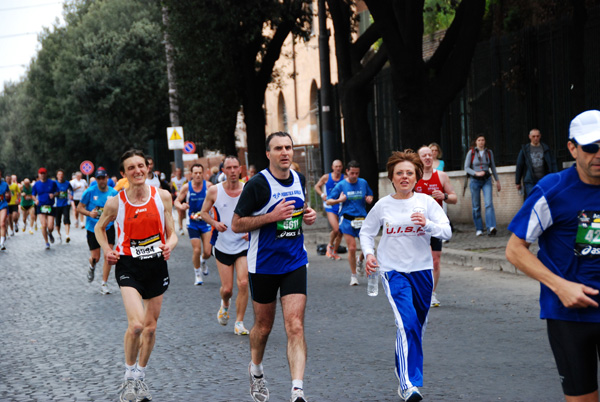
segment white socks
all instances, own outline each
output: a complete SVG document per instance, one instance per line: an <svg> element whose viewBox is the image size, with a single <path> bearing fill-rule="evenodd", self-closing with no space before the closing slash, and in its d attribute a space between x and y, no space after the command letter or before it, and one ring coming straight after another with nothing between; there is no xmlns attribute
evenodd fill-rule
<svg viewBox="0 0 600 402"><path fill-rule="evenodd" d="M263 371L263 367L262 363L255 365L252 361L250 370L252 375L255 377L262 377L264 373Z"/></svg>

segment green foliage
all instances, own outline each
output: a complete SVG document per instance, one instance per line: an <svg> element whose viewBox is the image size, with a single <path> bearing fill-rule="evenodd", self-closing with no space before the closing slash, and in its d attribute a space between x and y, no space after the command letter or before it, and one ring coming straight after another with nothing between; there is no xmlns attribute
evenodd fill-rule
<svg viewBox="0 0 600 402"><path fill-rule="evenodd" d="M82 160L87 159L116 171L120 154L128 147L134 146L144 149L149 140L159 138L166 142L164 131L168 123L168 103L165 60L162 39L162 23L159 5L154 2L139 0L78 0L65 6L65 27L47 29L39 38L41 48L36 59L31 62L25 81L5 92L0 103L8 107L11 113L0 115L0 127L11 125L10 116L19 116L21 124L14 128L16 134L3 140L14 146L20 145L18 154L11 159L4 159L5 147L2 147L2 159L8 166L21 166L21 159L31 171L42 165L52 170L62 167L68 170L76 170Z"/></svg>
<svg viewBox="0 0 600 402"><path fill-rule="evenodd" d="M425 0L424 5L423 20L424 18L424 34L432 34L438 31L443 30L448 28L454 19L456 9L460 1L456 0Z"/></svg>

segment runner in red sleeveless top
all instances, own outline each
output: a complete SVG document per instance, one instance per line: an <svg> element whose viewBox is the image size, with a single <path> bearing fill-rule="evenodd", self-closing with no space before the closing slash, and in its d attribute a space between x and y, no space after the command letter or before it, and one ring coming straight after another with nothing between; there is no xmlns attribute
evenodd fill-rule
<svg viewBox="0 0 600 402"><path fill-rule="evenodd" d="M418 151L419 156L423 164L423 178L419 180L415 186L415 192L419 192L430 195L437 201L440 206L443 206L443 202L450 204L457 204L457 196L451 184L449 177L445 172L433 169L433 155L431 149L426 146L422 146ZM437 298L436 291L440 276L440 264L442 249L442 240L432 237L430 243L432 248L434 284L431 302L431 307L437 307L441 304Z"/></svg>
<svg viewBox="0 0 600 402"><path fill-rule="evenodd" d="M121 158L121 174L128 179L129 187L107 201L100 219L95 227L96 237L104 252L110 265L116 264L115 275L120 288L128 320L128 327L125 334L124 345L126 369L120 397L120 401L150 401L152 398L145 382L145 370L154 345L157 322L161 310L163 295L169 284L169 276L166 262L177 243L172 214L172 197L168 191L149 186L146 182L148 171L148 162L143 152L138 150L131 150L124 153ZM116 249L112 251L107 239L105 229L110 221L115 221L117 232Z"/></svg>

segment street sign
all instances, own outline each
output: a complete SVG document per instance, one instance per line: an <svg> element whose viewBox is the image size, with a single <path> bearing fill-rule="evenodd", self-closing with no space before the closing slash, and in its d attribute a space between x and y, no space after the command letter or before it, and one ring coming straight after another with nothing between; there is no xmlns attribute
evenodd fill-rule
<svg viewBox="0 0 600 402"><path fill-rule="evenodd" d="M83 161L80 165L80 170L83 174L88 175L92 174L94 171L94 165L91 161L85 160L87 161Z"/></svg>
<svg viewBox="0 0 600 402"><path fill-rule="evenodd" d="M183 151L184 154L191 154L195 152L196 150L196 148L195 143L194 143L190 141L185 141Z"/></svg>
<svg viewBox="0 0 600 402"><path fill-rule="evenodd" d="M182 156L183 161L194 161L199 158L199 157L197 153L187 154L184 153Z"/></svg>
<svg viewBox="0 0 600 402"><path fill-rule="evenodd" d="M178 150L184 148L184 136L182 127L167 127L168 150Z"/></svg>

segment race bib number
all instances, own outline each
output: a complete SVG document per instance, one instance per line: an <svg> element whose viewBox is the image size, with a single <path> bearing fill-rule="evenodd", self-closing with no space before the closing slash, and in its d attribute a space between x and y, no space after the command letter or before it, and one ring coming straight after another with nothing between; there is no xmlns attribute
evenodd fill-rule
<svg viewBox="0 0 600 402"><path fill-rule="evenodd" d="M130 244L131 255L135 258L143 260L146 259L157 258L162 255L162 250L158 247L162 244L161 239L159 233L148 238L139 240L131 239Z"/></svg>
<svg viewBox="0 0 600 402"><path fill-rule="evenodd" d="M304 208L294 210L292 217L281 221L277 221L276 239L291 238L299 237L302 233L302 223Z"/></svg>
<svg viewBox="0 0 600 402"><path fill-rule="evenodd" d="M59 192L58 198L62 199L66 199L68 195L69 194L65 191L60 191L62 192Z"/></svg>
<svg viewBox="0 0 600 402"><path fill-rule="evenodd" d="M364 217L358 217L360 218L356 218L350 221L351 227L355 229L361 229L363 223L365 219Z"/></svg>
<svg viewBox="0 0 600 402"><path fill-rule="evenodd" d="M576 255L583 257L600 257L600 211L581 211L578 216L578 226L574 251Z"/></svg>
<svg viewBox="0 0 600 402"><path fill-rule="evenodd" d="M40 212L43 213L47 214L51 213L52 209L52 206L47 205L43 205L42 207L41 205Z"/></svg>

